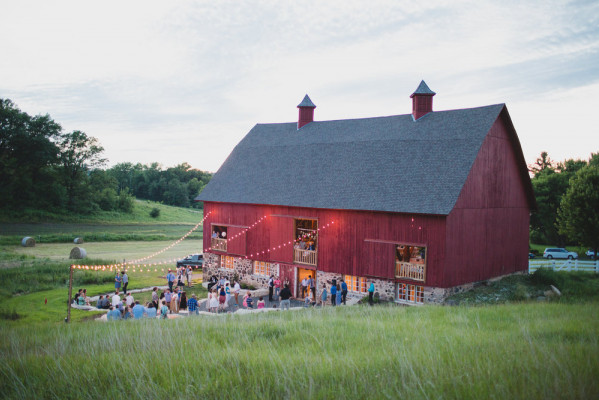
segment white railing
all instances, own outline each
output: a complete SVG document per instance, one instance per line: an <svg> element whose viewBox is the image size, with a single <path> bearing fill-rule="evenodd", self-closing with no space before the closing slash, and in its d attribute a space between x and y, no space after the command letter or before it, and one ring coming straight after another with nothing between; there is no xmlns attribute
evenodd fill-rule
<svg viewBox="0 0 599 400"><path fill-rule="evenodd" d="M211 238L211 248L214 250L227 251L227 239L217 238Z"/></svg>
<svg viewBox="0 0 599 400"><path fill-rule="evenodd" d="M425 265L405 262L396 261L395 276L397 278L404 278L416 280L421 281L425 281Z"/></svg>
<svg viewBox="0 0 599 400"><path fill-rule="evenodd" d="M312 265L316 266L317 258L317 251L315 250L306 250L294 248L294 261L300 263Z"/></svg>
<svg viewBox="0 0 599 400"><path fill-rule="evenodd" d="M550 268L556 271L583 271L599 273L599 261L562 260L534 259L529 260L529 273L532 273L540 268Z"/></svg>

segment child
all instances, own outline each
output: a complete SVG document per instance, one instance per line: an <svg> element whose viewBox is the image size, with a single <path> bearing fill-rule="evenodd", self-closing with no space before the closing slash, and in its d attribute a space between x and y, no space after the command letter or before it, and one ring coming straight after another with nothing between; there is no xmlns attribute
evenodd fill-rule
<svg viewBox="0 0 599 400"><path fill-rule="evenodd" d="M265 307L265 303L262 296L258 298L260 299L259 300L257 304L257 308L260 309L261 309Z"/></svg>
<svg viewBox="0 0 599 400"><path fill-rule="evenodd" d="M326 284L323 284L323 287L321 295L321 305L323 308L326 304L328 292L327 291Z"/></svg>
<svg viewBox="0 0 599 400"><path fill-rule="evenodd" d="M253 307L253 298L251 296L251 292L249 292L248 291L246 300L247 307L248 309L252 309Z"/></svg>
<svg viewBox="0 0 599 400"><path fill-rule="evenodd" d="M306 308L310 307L311 303L310 293L309 290L307 294L306 294L304 307Z"/></svg>

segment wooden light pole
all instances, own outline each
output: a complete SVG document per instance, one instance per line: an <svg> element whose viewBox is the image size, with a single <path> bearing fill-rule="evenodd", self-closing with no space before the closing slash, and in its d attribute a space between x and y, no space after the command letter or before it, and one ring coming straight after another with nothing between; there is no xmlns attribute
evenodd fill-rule
<svg viewBox="0 0 599 400"><path fill-rule="evenodd" d="M73 265L70 266L69 280L69 284L68 297L69 297L68 301L67 312L67 316L65 320L65 322L69 323L70 322L71 314L72 292L73 274Z"/></svg>

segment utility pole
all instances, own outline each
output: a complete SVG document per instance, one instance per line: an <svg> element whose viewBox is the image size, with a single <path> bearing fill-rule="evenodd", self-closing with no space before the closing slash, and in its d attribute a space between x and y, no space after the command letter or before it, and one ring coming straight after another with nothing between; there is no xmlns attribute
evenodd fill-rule
<svg viewBox="0 0 599 400"><path fill-rule="evenodd" d="M69 323L70 321L71 313L72 293L73 273L73 265L70 266L69 280L69 284L68 297L69 297L68 301L67 312L67 316L65 320L65 322Z"/></svg>

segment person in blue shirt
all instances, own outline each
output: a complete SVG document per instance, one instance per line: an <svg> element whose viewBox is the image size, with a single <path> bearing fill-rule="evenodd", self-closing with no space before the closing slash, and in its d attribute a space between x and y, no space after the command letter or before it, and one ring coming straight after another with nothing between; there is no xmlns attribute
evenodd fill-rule
<svg viewBox="0 0 599 400"><path fill-rule="evenodd" d="M157 310L154 306L153 302L149 302L148 305L144 310L147 318L156 318L157 314Z"/></svg>
<svg viewBox="0 0 599 400"><path fill-rule="evenodd" d="M345 306L346 304L346 299L348 291L348 288L346 283L342 278L341 280L341 289L342 301Z"/></svg>
<svg viewBox="0 0 599 400"><path fill-rule="evenodd" d="M175 280L175 276L169 268L169 271L167 275L166 274L166 278L168 282L169 289L172 293L173 288L173 285Z"/></svg>
<svg viewBox="0 0 599 400"><path fill-rule="evenodd" d="M199 311L198 308L198 303L196 298L196 294L192 294L192 296L187 302L187 303L189 314L193 314L192 313L197 315Z"/></svg>
<svg viewBox="0 0 599 400"><path fill-rule="evenodd" d="M336 306L336 301L337 289L335 280L333 280L330 292L331 292L331 302L332 306Z"/></svg>
<svg viewBox="0 0 599 400"><path fill-rule="evenodd" d="M374 290L375 292L374 282L371 282L369 288L368 287L369 301L369 305L371 305L371 307L374 303L373 300Z"/></svg>
<svg viewBox="0 0 599 400"><path fill-rule="evenodd" d="M168 318L168 314L169 310L167 306L165 301L163 300L162 302L160 318L162 319L166 319Z"/></svg>
<svg viewBox="0 0 599 400"><path fill-rule="evenodd" d="M126 273L126 271L122 271L122 278L121 276L123 287L124 292L125 296L127 294L128 280L128 276Z"/></svg>
<svg viewBox="0 0 599 400"><path fill-rule="evenodd" d="M109 321L116 320L120 320L121 318L121 314L119 310L111 306L110 309L110 310L107 314L107 320Z"/></svg>
<svg viewBox="0 0 599 400"><path fill-rule="evenodd" d="M122 279L117 270L115 277L115 291L120 289L121 287L121 283Z"/></svg>
<svg viewBox="0 0 599 400"><path fill-rule="evenodd" d="M321 305L323 308L326 304L328 292L327 291L326 284L323 284L323 289L321 295Z"/></svg>
<svg viewBox="0 0 599 400"><path fill-rule="evenodd" d="M140 304L138 300L137 302L136 300L135 305L132 310L133 315L134 319L142 319L144 314L145 308L141 305Z"/></svg>

